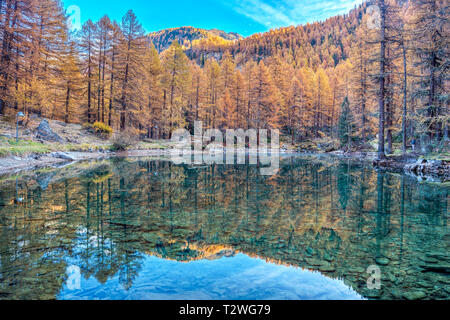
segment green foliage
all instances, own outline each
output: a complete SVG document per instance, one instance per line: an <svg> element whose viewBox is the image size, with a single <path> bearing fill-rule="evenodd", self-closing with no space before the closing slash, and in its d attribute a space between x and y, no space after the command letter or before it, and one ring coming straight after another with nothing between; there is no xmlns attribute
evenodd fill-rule
<svg viewBox="0 0 450 320"><path fill-rule="evenodd" d="M356 129L355 120L351 110L350 111L350 106L349 101L347 96L342 105L342 111L339 120L338 128L339 138L342 146L350 146L354 138L356 133Z"/></svg>
<svg viewBox="0 0 450 320"><path fill-rule="evenodd" d="M50 147L43 144L31 141L21 141L17 142L12 139L0 139L0 158L12 156L22 156L32 154L44 154L52 151Z"/></svg>
<svg viewBox="0 0 450 320"><path fill-rule="evenodd" d="M64 150L70 152L85 152L98 151L100 150L100 146L85 143L83 144L70 144L64 145Z"/></svg>

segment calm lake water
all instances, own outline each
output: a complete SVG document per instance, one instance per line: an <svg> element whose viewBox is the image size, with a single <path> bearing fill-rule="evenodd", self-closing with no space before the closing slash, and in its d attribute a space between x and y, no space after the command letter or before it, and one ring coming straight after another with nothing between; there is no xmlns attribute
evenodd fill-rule
<svg viewBox="0 0 450 320"><path fill-rule="evenodd" d="M409 176L375 172L370 166L339 160L296 157L282 159L278 176L261 176L256 166L177 166L168 161L123 159L78 164L58 169L45 169L18 177L1 178L0 185L0 299L387 299L450 299L449 212L449 186L421 183ZM380 289L368 289L369 267L380 270Z"/></svg>

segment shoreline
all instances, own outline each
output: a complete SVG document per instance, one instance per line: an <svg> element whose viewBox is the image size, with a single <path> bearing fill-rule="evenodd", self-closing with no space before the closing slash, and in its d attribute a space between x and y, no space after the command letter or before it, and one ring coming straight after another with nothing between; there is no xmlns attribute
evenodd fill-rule
<svg viewBox="0 0 450 320"><path fill-rule="evenodd" d="M112 158L129 157L133 158L137 157L154 156L161 157L170 155L170 151L157 149L153 149L151 150L134 150L119 152L56 152L40 155L35 155L35 154L24 157L13 156L13 157L0 158L0 176L15 174L26 171L32 171L48 167L57 167L78 162L89 161L96 160L94 161L106 160Z"/></svg>
<svg viewBox="0 0 450 320"><path fill-rule="evenodd" d="M377 154L373 152L358 152L346 153L341 151L337 151L328 153L308 153L296 152L285 150L280 150L280 156L297 156L330 157L348 160L352 160L370 163L375 169L388 172L409 174L415 176L421 181L425 181L440 182L444 183L450 181L450 165L449 161L437 160L429 160L421 159L414 155L410 155L406 158L400 157L392 157L381 161L377 159ZM113 158L167 157L170 156L173 149L149 149L147 150L133 150L118 152L56 152L39 155L34 154L24 157L12 157L0 158L0 176L4 176L51 167L56 168L79 162L107 160Z"/></svg>

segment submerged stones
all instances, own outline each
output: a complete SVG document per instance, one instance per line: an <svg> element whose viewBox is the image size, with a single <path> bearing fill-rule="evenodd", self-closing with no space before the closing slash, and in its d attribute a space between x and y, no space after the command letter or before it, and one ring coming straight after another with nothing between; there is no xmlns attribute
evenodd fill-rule
<svg viewBox="0 0 450 320"><path fill-rule="evenodd" d="M334 259L331 255L326 252L325 252L323 256L323 258L325 261L332 262Z"/></svg>
<svg viewBox="0 0 450 320"><path fill-rule="evenodd" d="M434 265L424 265L420 266L422 267L424 272L433 272L437 273L450 274L450 265L446 265L442 264L443 265L436 264L432 264Z"/></svg>
<svg viewBox="0 0 450 320"><path fill-rule="evenodd" d="M384 257L379 257L381 258L377 258L376 261L377 264L383 266L387 266L390 262L390 260L388 258Z"/></svg>
<svg viewBox="0 0 450 320"><path fill-rule="evenodd" d="M427 294L422 291L414 291L412 292L407 292L403 294L403 298L407 299L408 300L419 300L423 299L427 297Z"/></svg>
<svg viewBox="0 0 450 320"><path fill-rule="evenodd" d="M326 265L322 265L319 270L323 272L335 272L336 270L337 269L333 266L329 264L324 264Z"/></svg>
<svg viewBox="0 0 450 320"><path fill-rule="evenodd" d="M307 247L306 250L307 255L311 256L315 254L314 248L313 250L311 247Z"/></svg>

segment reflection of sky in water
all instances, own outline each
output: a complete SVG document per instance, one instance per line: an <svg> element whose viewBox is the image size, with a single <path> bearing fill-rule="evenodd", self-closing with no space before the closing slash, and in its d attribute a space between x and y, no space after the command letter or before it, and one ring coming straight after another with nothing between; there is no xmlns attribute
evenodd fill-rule
<svg viewBox="0 0 450 320"><path fill-rule="evenodd" d="M127 292L119 282L118 275L104 285L100 284L94 277L87 279L81 278L81 290L69 290L65 284L59 295L58 299L106 299L119 300L123 299L142 300L166 300L170 299L215 300L304 300L312 299L317 300L333 299L331 300L362 299L359 295L341 281L328 278L319 273L268 263L260 259L251 258L242 254L233 257L210 261L206 260L184 263L148 256L144 260L141 271L131 287Z"/></svg>

